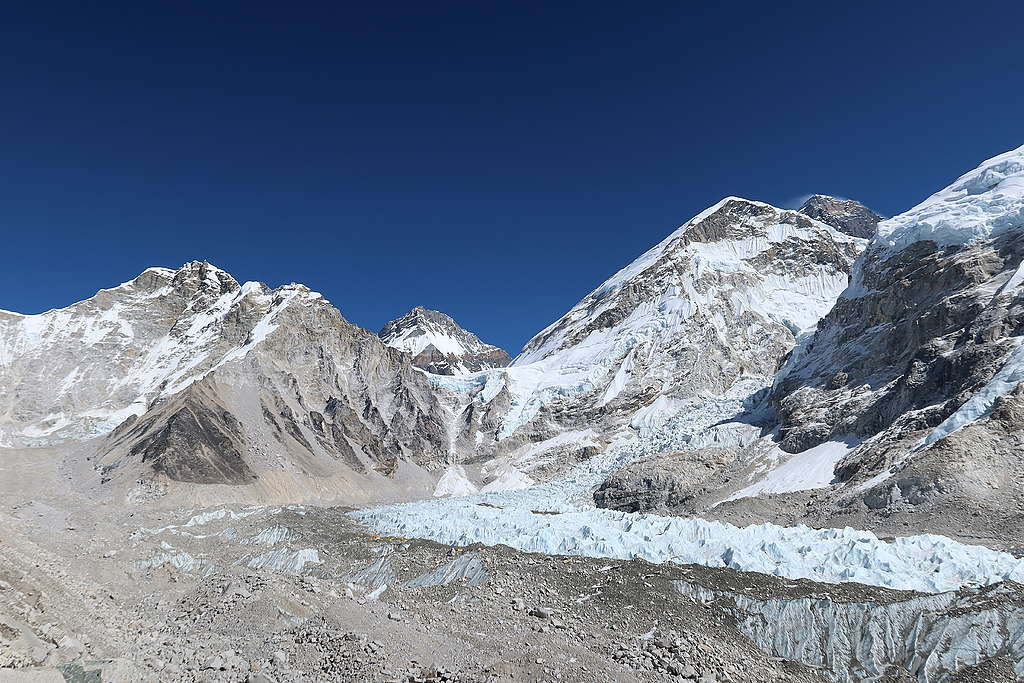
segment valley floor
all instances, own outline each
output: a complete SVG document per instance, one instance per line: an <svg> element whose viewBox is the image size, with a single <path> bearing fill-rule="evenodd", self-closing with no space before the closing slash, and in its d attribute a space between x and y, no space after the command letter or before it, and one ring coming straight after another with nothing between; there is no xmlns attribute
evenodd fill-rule
<svg viewBox="0 0 1024 683"><path fill-rule="evenodd" d="M1024 675L1024 588L1010 581L933 595L848 582L826 583L716 567L601 557L529 554L503 545L457 546L380 534L358 523L374 512L314 507L224 506L199 510L121 507L55 486L68 476L53 453L23 451L5 459L0 518L0 681L500 681L688 681L953 680L1010 681ZM456 505L498 512L486 499L460 499L419 503L442 511ZM513 496L527 508L543 501L545 488L538 486ZM538 508L528 513L556 528L557 510ZM455 516L434 516L438 529ZM768 543L760 551L777 552L777 544Z"/></svg>

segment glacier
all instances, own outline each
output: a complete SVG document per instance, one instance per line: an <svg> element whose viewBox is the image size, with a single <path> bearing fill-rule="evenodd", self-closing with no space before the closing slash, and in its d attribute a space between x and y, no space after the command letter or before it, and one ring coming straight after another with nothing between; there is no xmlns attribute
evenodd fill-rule
<svg viewBox="0 0 1024 683"><path fill-rule="evenodd" d="M576 466L563 478L521 489L412 502L362 509L349 514L381 535L427 539L456 546L505 545L525 552L644 560L654 563L698 564L829 583L855 582L879 587L937 593L975 584L987 585L1007 580L1024 582L1024 559L980 546L967 545L939 535L927 534L883 540L869 531L841 528L786 527L768 523L739 527L718 521L596 509L589 493L611 473L642 456L673 448L742 443L751 436L726 420L741 408L745 392L738 393L698 404L643 436L623 441L603 454ZM846 450L848 443L829 444L830 460Z"/></svg>
<svg viewBox="0 0 1024 683"><path fill-rule="evenodd" d="M962 680L956 673L1002 655L1010 660L1019 679L1024 679L1024 611L1015 600L1015 592L1005 584L961 593L948 592L889 603L837 601L816 596L793 598L763 598L726 590L718 590L686 581L673 581L674 587L681 595L703 604L715 604L735 619L737 628L753 641L762 651L830 672L832 680L851 683L891 680L892 668L909 673L916 680L927 682Z"/></svg>
<svg viewBox="0 0 1024 683"><path fill-rule="evenodd" d="M972 583L989 584L1010 580L1024 583L1024 561L1004 552L962 544L942 536L926 534L883 541L870 532L852 529L813 529L805 526L785 527L772 524L757 524L745 527L695 518L679 518L596 509L534 510L524 507L492 507L487 498L472 496L374 508L355 512L353 516L379 533L399 537L427 539L458 546L502 544L525 552L644 560L654 563L698 564L829 583L852 582L897 589L934 593L953 590Z"/></svg>

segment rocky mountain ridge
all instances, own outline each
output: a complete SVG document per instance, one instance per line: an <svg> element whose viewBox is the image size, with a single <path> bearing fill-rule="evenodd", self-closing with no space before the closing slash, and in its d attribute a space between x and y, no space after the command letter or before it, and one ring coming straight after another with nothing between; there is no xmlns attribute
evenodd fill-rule
<svg viewBox="0 0 1024 683"><path fill-rule="evenodd" d="M434 378L435 384L461 392L467 402L460 422L487 427L498 421L496 452L531 470L539 463L585 457L591 447L634 436L653 439L673 418L729 396L729 402L769 386L779 363L805 329L812 328L846 286L849 269L865 243L799 213L732 196L708 208L593 291L564 316L534 337L507 368L451 380Z"/></svg>
<svg viewBox="0 0 1024 683"><path fill-rule="evenodd" d="M204 262L191 262L177 270L149 269L133 280L70 307L35 316L5 315L0 324L0 374L4 383L3 436L9 446L57 445L87 440L106 482L131 498L180 489L178 495L243 500L355 500L429 490L432 469L451 458L450 413L443 392L432 386L405 354L386 346L374 335L350 323L319 294L294 283L273 290L259 283L239 284L226 273Z"/></svg>
<svg viewBox="0 0 1024 683"><path fill-rule="evenodd" d="M856 504L891 513L936 515L950 505L990 511L1000 520L1022 516L1024 503L1012 483L1024 470L1014 448L1022 430L1019 388L1024 372L1020 349L1024 334L1024 147L988 160L910 210L880 224L878 234L855 269L851 283L805 347L783 368L771 399L779 415L781 444L787 451L800 450L841 434L853 434L864 442L837 464L836 475Z"/></svg>
<svg viewBox="0 0 1024 683"><path fill-rule="evenodd" d="M137 497L151 494L129 483L149 479L204 495L194 485L241 499L353 500L509 489L547 480L602 452L653 454L659 459L637 461L598 489L602 504L621 509L671 508L689 514L729 515L763 503L775 514L791 515L791 504L824 489L831 504L891 513L943 498L948 489L977 503L1021 506L1017 498L988 494L1018 468L1008 450L1017 440L1018 347L1021 337L1021 151L992 159L909 212L882 222L870 243L799 212L730 196L703 211L611 278L530 341L507 368L502 354L440 313L418 307L374 335L348 322L321 295L295 284L273 290L259 283L241 283L207 263L193 262L176 271L157 267L80 303L33 317L0 312L0 381L11 387L0 406L0 440L9 448L89 442L105 479ZM946 457L946 473L915 467L965 439L985 449L993 464L981 494L961 486L970 459ZM818 208L841 201L818 196Z"/></svg>
<svg viewBox="0 0 1024 683"><path fill-rule="evenodd" d="M614 440L658 431L673 416L729 393L732 401L766 385L799 334L832 306L863 243L796 212L729 197L701 213L603 285L527 345L511 367L465 372L504 360L501 352L459 327L449 316L419 308L385 327L380 339L349 323L322 296L298 284L272 290L261 283L240 283L208 263L192 262L177 270L151 268L134 280L65 309L35 316L6 315L0 326L2 372L12 380L2 433L8 446L48 445L99 436L96 456L108 481L148 477L184 484L243 485L257 495L341 498L428 487L439 477L438 492L524 486L602 450ZM29 382L39 368L47 382ZM461 373L448 377L414 369ZM52 385L74 390L53 393Z"/></svg>
<svg viewBox="0 0 1024 683"><path fill-rule="evenodd" d="M180 390L272 329L276 314L291 301L312 300L320 296L297 284L274 291L259 283L240 284L227 273L204 262L190 262L179 269L149 268L132 280L70 306L35 315L0 312L0 382L6 389L0 410L0 444L11 446L45 445L71 439L87 438L108 432L131 414L140 414L156 399Z"/></svg>

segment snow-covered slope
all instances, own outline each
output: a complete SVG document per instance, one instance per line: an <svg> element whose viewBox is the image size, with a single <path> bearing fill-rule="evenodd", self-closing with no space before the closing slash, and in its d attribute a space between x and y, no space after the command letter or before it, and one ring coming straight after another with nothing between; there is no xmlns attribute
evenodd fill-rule
<svg viewBox="0 0 1024 683"><path fill-rule="evenodd" d="M567 314L533 338L513 363L519 367L585 344L589 354L603 358L615 347L631 347L664 329L676 331L682 322L698 316L712 317L728 305L734 317L743 318L747 313L798 331L813 325L831 306L845 282L850 260L863 248L863 242L803 216L758 202L729 197L706 209L588 295ZM642 293L661 294L654 304L636 313Z"/></svg>
<svg viewBox="0 0 1024 683"><path fill-rule="evenodd" d="M449 315L417 306L405 315L387 323L378 335L386 345L410 353L415 365L433 373L449 375L462 374L506 366L510 358L504 350L481 341L477 336L461 327Z"/></svg>
<svg viewBox="0 0 1024 683"><path fill-rule="evenodd" d="M0 311L0 427L0 445L15 446L47 444L106 433L130 415L142 414L155 399L178 392L214 367L239 354L275 328L275 316L292 301L319 299L320 295L296 284L274 291L255 281L241 285L225 272L204 262L191 262L178 270L151 267L134 279L67 307L32 316Z"/></svg>
<svg viewBox="0 0 1024 683"><path fill-rule="evenodd" d="M878 238L872 246L882 250L874 258L886 258L913 244L926 240L940 246L962 247L1020 231L1024 225L1024 146L987 160L946 187L906 212L881 223L878 230Z"/></svg>
<svg viewBox="0 0 1024 683"><path fill-rule="evenodd" d="M813 327L846 286L848 270L865 243L794 211L781 210L763 203L729 197L706 209L597 288L557 321L533 338L507 369L474 375L445 385L472 392L479 403L506 402L498 438L507 438L532 420L547 424L548 431L532 438L550 438L555 431L593 426L608 435L628 423L642 431L659 426L690 404L724 394L741 381L757 388L768 384L781 358L792 348L800 331Z"/></svg>

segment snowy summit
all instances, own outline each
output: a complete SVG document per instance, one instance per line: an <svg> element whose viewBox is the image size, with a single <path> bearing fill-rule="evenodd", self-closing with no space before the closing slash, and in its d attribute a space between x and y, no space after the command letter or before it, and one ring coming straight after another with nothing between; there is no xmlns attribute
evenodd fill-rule
<svg viewBox="0 0 1024 683"><path fill-rule="evenodd" d="M441 312L417 306L403 316L387 323L378 335L385 344L408 353L413 357L413 364L431 373L449 375L462 374L507 366L510 360L508 355L503 349L483 342L474 334L464 329L449 316Z"/></svg>

